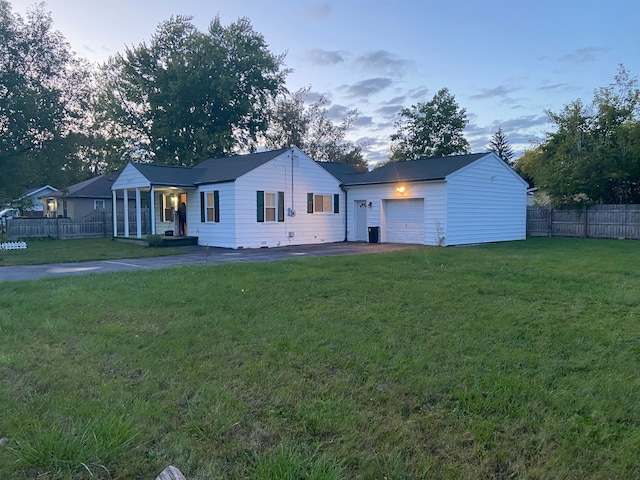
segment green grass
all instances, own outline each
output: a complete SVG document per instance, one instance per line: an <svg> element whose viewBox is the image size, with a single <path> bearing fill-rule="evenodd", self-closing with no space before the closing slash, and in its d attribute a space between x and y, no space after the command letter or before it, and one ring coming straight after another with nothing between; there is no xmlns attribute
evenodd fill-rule
<svg viewBox="0 0 640 480"><path fill-rule="evenodd" d="M182 253L181 249L173 248L152 248L132 243L120 242L109 239L50 240L39 240L27 241L27 248L22 250L0 250L0 266L31 265L55 263L76 262L96 260L117 259L170 255Z"/></svg>
<svg viewBox="0 0 640 480"><path fill-rule="evenodd" d="M123 479L153 478L169 464L177 465L188 479L408 479L425 478L624 479L640 477L640 302L640 243L629 241L543 238L511 243L457 248L431 248L373 255L300 259L258 264L195 265L165 270L0 283L0 436L10 440L0 451L0 478L90 478Z"/></svg>

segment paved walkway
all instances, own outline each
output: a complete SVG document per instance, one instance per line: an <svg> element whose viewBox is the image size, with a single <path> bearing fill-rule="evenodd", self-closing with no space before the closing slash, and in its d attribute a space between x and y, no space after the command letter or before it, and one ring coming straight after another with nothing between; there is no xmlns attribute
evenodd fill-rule
<svg viewBox="0 0 640 480"><path fill-rule="evenodd" d="M183 247L185 254L157 257L95 261L39 265L0 267L0 282L5 281L33 280L48 277L71 275L84 275L94 273L101 273L155 269L192 264L215 264L239 262L266 262L306 256L326 256L366 254L408 249L423 248L419 245L397 244L383 243L379 244L344 242L338 243L281 247L277 248L236 250L219 248L210 248L210 254L206 258L204 248L200 246Z"/></svg>

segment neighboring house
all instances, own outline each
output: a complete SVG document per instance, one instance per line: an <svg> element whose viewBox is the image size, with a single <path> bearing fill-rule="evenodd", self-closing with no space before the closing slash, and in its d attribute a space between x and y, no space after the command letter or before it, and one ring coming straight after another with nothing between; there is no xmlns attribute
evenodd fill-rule
<svg viewBox="0 0 640 480"><path fill-rule="evenodd" d="M98 176L70 186L62 191L55 192L48 196L45 201L50 207L47 217L59 217L70 218L76 220L80 219L96 211L101 211L112 212L112 195L111 188L117 176L116 172ZM121 210L123 208L122 199L120 195L119 201ZM131 199L131 207L135 205Z"/></svg>
<svg viewBox="0 0 640 480"><path fill-rule="evenodd" d="M294 146L293 148L208 160L192 168L133 163L128 164L112 186L113 196L120 192L128 199L135 198L137 213L144 198L150 203L151 231L160 234L175 229L175 216L180 204L185 202L187 214L187 235L198 237L198 244L235 249L336 242L345 240L345 194L336 178ZM117 231L118 235L141 237L141 231L131 232L127 223L124 231Z"/></svg>
<svg viewBox="0 0 640 480"><path fill-rule="evenodd" d="M16 204L23 204L28 202L33 205L28 209L23 209L22 214L24 216L48 216L49 210L52 205L47 202L47 198L59 191L55 188L49 185L44 186L28 190L24 195L15 201Z"/></svg>
<svg viewBox="0 0 640 480"><path fill-rule="evenodd" d="M353 174L345 173L337 174L347 194L347 241L377 240L383 242L410 243L429 245L456 245L526 239L526 209L527 183L512 169L493 152L390 163L367 173Z"/></svg>
<svg viewBox="0 0 640 480"><path fill-rule="evenodd" d="M187 211L187 235L198 237L198 244L231 248L252 248L345 241L393 242L432 245L453 245L526 239L526 182L494 153L485 153L392 163L369 172L360 172L348 165L313 161L297 148L287 149L209 160L193 168L130 163L112 185L113 199L117 193L130 200L135 197L136 213L145 198L150 206L152 232L160 234L175 229L175 216L179 205L184 201ZM125 230L117 235L141 237L141 231L131 232L125 222Z"/></svg>

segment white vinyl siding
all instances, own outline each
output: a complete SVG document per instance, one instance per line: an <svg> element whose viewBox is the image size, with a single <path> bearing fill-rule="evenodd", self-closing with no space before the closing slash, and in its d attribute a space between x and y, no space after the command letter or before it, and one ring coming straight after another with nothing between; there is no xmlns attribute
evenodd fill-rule
<svg viewBox="0 0 640 480"><path fill-rule="evenodd" d="M324 195L339 195L339 201L344 204L344 194L337 179L297 149L293 161L289 151L237 179L235 183L237 189L236 206L238 231L237 238L238 247L249 248L272 247L291 245L312 244L345 241L345 225L344 214L326 215L307 215L307 192L320 192ZM256 190L268 192L284 192L284 217L282 222L256 222Z"/></svg>
<svg viewBox="0 0 640 480"><path fill-rule="evenodd" d="M128 164L114 182L112 189L134 189L137 187L150 187L150 181L140 173L133 164Z"/></svg>
<svg viewBox="0 0 640 480"><path fill-rule="evenodd" d="M446 243L450 245L517 240L526 239L526 183L518 177L497 157L490 155L449 176L447 194L448 223Z"/></svg>
<svg viewBox="0 0 640 480"><path fill-rule="evenodd" d="M233 206L235 194L235 186L233 182L222 184L216 184L213 191L211 185L201 187L197 197L203 196L204 205L200 205L200 202L191 202L193 205L188 204L187 208L194 208L187 213L198 219L197 223L193 222L189 231L190 235L198 236L198 245L207 245L213 247L236 248L235 235L236 235L235 220L235 210ZM218 203L219 211L217 217L219 221L216 222L215 201L215 192L218 191ZM210 204L214 207L213 215L214 221L207 221L209 213L208 209ZM213 197L209 203L209 194ZM253 221L255 222L255 210ZM204 216L205 222L201 221Z"/></svg>
<svg viewBox="0 0 640 480"><path fill-rule="evenodd" d="M215 188L220 190L220 206L222 213L219 223L199 223L197 233L189 232L198 236L198 243L202 245L217 246L229 248L253 248L337 242L345 240L345 222L344 213L329 215L307 215L307 192L320 192L329 196L333 200L333 195L339 195L338 201L344 205L344 194L338 181L323 168L310 159L299 150L294 148L294 160L289 151L228 183L217 184ZM258 192L264 192L265 196L264 209L267 204L266 194L275 193L275 221L267 221L267 211L263 222L257 221ZM279 204L281 193L283 201L282 210ZM201 190L207 189L202 185Z"/></svg>
<svg viewBox="0 0 640 480"><path fill-rule="evenodd" d="M486 156L449 175L446 180L429 182L404 182L405 191L401 193L396 190L399 184L365 185L348 187L348 198L365 202L367 206L366 218L368 227L380 227L380 242L403 241L428 245L453 245L526 239L526 183L501 160L491 153ZM417 204L409 207L405 219L398 216L402 204L396 201L403 199L423 199L424 219L423 226L419 225ZM353 241L357 240L355 207L360 203L350 202L347 217L347 239ZM422 243L418 232L423 229Z"/></svg>
<svg viewBox="0 0 640 480"><path fill-rule="evenodd" d="M389 220L398 227L398 220L394 218L393 210L390 219L388 213L389 202L413 200L413 213L417 214L420 209L417 205L421 202L423 214L422 226L414 215L412 231L411 239L400 243L414 243L432 245L438 245L438 232L446 228L446 184L442 181L434 182L405 183L405 192L401 194L396 190L397 184L369 185L357 186L348 188L348 197L360 200L359 202L350 202L347 217L347 240L352 241L357 241L356 220L355 208L361 204L365 204L367 229L371 227L380 227L380 242L396 242L401 241L394 232L394 226L388 227ZM402 205L402 201L390 207ZM387 234L391 231L391 237Z"/></svg>

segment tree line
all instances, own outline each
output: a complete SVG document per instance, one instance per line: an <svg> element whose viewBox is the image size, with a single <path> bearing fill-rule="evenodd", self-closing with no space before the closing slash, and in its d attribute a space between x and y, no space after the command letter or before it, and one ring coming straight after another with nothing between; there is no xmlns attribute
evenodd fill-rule
<svg viewBox="0 0 640 480"><path fill-rule="evenodd" d="M64 186L103 172L121 169L128 161L151 161L161 164L193 166L208 158L255 150L260 147L281 148L296 145L316 160L345 162L361 169L368 168L363 153L366 144L348 141L345 136L358 118L358 110L349 110L339 122L330 118L327 98L310 101L310 86L291 93L284 87L288 71L283 56L271 53L262 35L254 30L249 20L244 17L225 27L216 16L205 31L197 30L189 16L177 16L159 24L151 39L115 55L97 67L75 56L62 35L54 29L53 20L42 4L31 7L25 18L13 13L8 0L0 1L0 199L16 198L27 188L49 184ZM390 160L400 161L418 157L448 155L468 152L469 145L462 134L467 122L465 110L460 108L447 89L441 89L430 102L417 104L401 112L392 141Z"/></svg>
<svg viewBox="0 0 640 480"><path fill-rule="evenodd" d="M310 99L310 86L291 93L285 88L288 69L283 55L271 53L263 36L255 31L246 17L224 26L216 16L205 31L198 30L189 16L177 16L160 23L149 41L127 48L98 67L75 56L42 4L32 7L24 17L13 13L8 0L0 0L0 200L18 198L27 188L50 184L63 187L106 171L119 170L130 161L152 161L159 164L193 166L209 158L254 151L260 147L283 148L296 145L316 160L344 162L365 170L364 144L347 140L347 133L359 117L355 108L336 121L330 117L327 98ZM586 108L579 99L558 113L547 112L557 128L541 144L529 150L514 164L517 171L560 203L583 202L640 202L638 187L640 148L638 120L638 91L636 81L622 67L613 85L598 90L592 104ZM468 153L471 148L463 133L468 123L466 111L445 87L428 100L401 110L390 140L389 162ZM499 127L487 148L512 166L514 155L505 132Z"/></svg>
<svg viewBox="0 0 640 480"><path fill-rule="evenodd" d="M553 204L558 205L640 203L640 92L636 78L632 77L624 66L620 65L616 76L610 85L596 89L591 104L586 104L579 98L566 105L558 112L546 112L556 128L540 144L526 151L517 161L515 167L519 173L549 195Z"/></svg>
<svg viewBox="0 0 640 480"><path fill-rule="evenodd" d="M193 166L209 158L256 150L260 147L281 148L297 145L319 160L346 162L366 169L362 145L346 140L346 133L358 116L357 110L349 111L341 122L329 119L327 99L308 101L310 87L291 93L284 87L288 70L284 64L284 56L272 53L263 38L245 17L227 26L214 17L206 31L199 31L188 16L177 16L159 24L151 39L115 55L102 65L96 66L76 57L62 35L54 29L53 20L42 4L32 7L24 17L13 13L9 1L0 0L0 200L16 198L28 188L49 184L65 186L106 171L121 169L128 161L151 161L161 164Z"/></svg>

